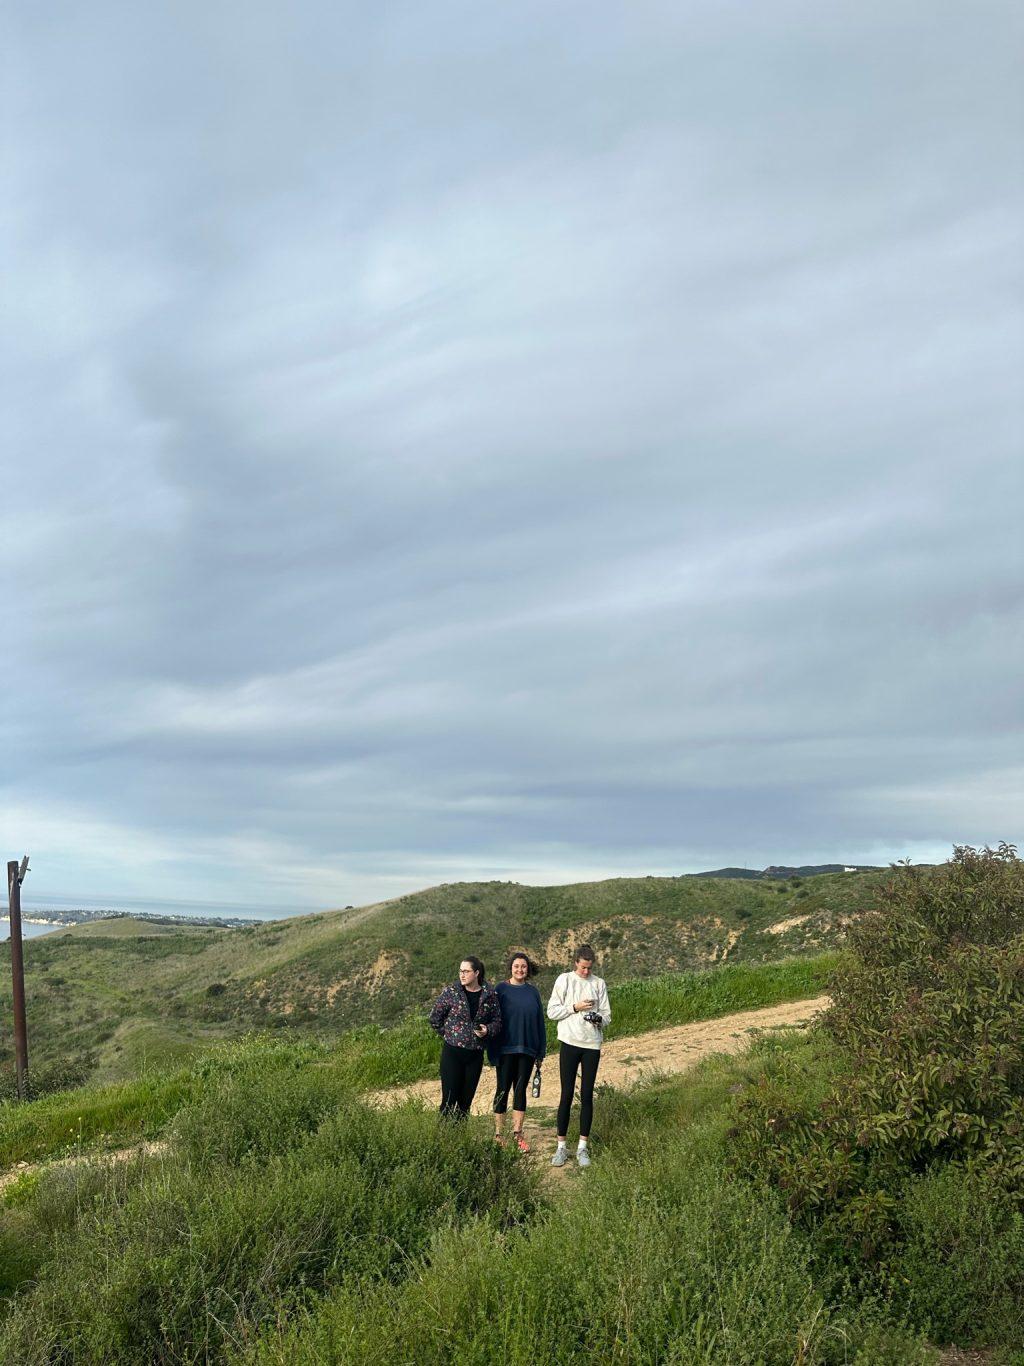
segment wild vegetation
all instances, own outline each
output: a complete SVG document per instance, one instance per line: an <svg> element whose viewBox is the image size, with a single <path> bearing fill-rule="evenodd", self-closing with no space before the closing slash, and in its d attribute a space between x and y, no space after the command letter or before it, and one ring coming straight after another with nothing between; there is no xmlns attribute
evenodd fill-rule
<svg viewBox="0 0 1024 1366"><path fill-rule="evenodd" d="M91 1079L114 1080L186 1062L200 1050L257 1029L328 1038L365 1023L391 1025L422 1010L467 951L477 952L493 971L512 947L526 947L542 966L542 990L566 966L574 942L587 937L599 952L603 972L614 982L729 963L755 964L832 948L841 942L847 924L870 900L882 874L875 872L747 881L709 878L639 878L543 889L504 883L446 885L382 904L236 929L185 928L119 920L93 923L29 941L25 952L33 1081L38 1093ZM7 945L0 945L0 1094L11 1089L10 980Z"/></svg>
<svg viewBox="0 0 1024 1366"><path fill-rule="evenodd" d="M436 1044L413 1018L389 1031L371 1027L321 1041L281 1033L219 1047L177 1071L0 1108L3 1157L86 1152L103 1135L87 1116L162 1137L158 1151L113 1165L94 1160L27 1170L0 1198L0 1360L32 1365L151 1362L270 1366L376 1362L382 1354L416 1363L573 1361L784 1366L923 1366L940 1361L937 1344L986 1347L990 1364L1024 1363L1024 1174L1020 1169L1024 875L1011 848L994 851L960 850L942 870L891 874L839 957L764 965L740 964L634 982L620 991L621 1026L635 1031L814 990L829 976L836 1006L814 1031L763 1036L745 1056L711 1059L693 1073L599 1096L593 1168L554 1181L547 1167L493 1146L484 1119L453 1130L412 1104L384 1112L367 1107L360 1092L422 1075L436 1064Z"/></svg>
<svg viewBox="0 0 1024 1366"><path fill-rule="evenodd" d="M855 925L833 984L833 1002L814 1043L763 1078L742 1100L731 1138L731 1160L738 1169L782 1194L795 1224L809 1232L817 1258L869 1294L905 1304L908 1313L940 1338L965 1337L1024 1348L1024 867L1010 845L993 850L959 849L936 877L903 866L881 891L875 912Z"/></svg>

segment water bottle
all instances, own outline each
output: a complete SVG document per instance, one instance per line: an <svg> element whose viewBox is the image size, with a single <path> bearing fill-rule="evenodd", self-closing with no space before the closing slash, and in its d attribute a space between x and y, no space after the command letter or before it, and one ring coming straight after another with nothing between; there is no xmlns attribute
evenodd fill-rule
<svg viewBox="0 0 1024 1366"><path fill-rule="evenodd" d="M534 1100L538 1099L541 1094L541 1070L539 1066L535 1070L532 1081L531 1093Z"/></svg>

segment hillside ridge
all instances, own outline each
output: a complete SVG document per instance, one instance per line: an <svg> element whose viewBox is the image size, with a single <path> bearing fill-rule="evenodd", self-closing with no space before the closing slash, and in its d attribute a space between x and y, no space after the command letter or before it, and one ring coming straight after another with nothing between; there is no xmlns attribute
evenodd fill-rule
<svg viewBox="0 0 1024 1366"><path fill-rule="evenodd" d="M711 967L724 962L763 962L832 948L842 941L848 921L870 902L885 870L786 878L644 877L547 887L501 882L444 884L376 903L235 928L188 926L119 919L74 927L29 941L25 953L31 1064L41 1086L48 1084L47 1069L64 1069L65 1080L112 1079L185 1060L198 1049L256 1028L330 1035L361 1024L390 1024L422 1010L468 952L481 956L493 977L500 974L510 949L525 948L540 965L542 985L569 963L575 944L588 940L598 953L602 973L612 981ZM9 976L0 969L0 1066L10 1063L13 1042L1 1023L9 1018Z"/></svg>

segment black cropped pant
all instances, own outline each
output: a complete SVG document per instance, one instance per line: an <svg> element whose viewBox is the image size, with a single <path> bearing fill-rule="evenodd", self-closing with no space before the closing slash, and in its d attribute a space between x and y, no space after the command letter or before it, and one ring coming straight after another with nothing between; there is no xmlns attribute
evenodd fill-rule
<svg viewBox="0 0 1024 1366"><path fill-rule="evenodd" d="M593 1098L595 1082L600 1059L600 1049L578 1047L562 1042L560 1046L559 1061L561 1092L557 1116L557 1135L566 1136L575 1089L577 1072L580 1072L580 1138L589 1137L593 1116Z"/></svg>
<svg viewBox="0 0 1024 1366"><path fill-rule="evenodd" d="M509 1091L513 1091L513 1110L523 1112L526 1108L527 1088L536 1059L532 1054L517 1053L499 1056L496 1067L497 1082L494 1103L494 1112L498 1114L506 1114Z"/></svg>
<svg viewBox="0 0 1024 1366"><path fill-rule="evenodd" d="M440 1064L441 1094L440 1114L455 1118L465 1118L469 1113L481 1074L484 1058L483 1049L471 1049L455 1046L443 1041Z"/></svg>

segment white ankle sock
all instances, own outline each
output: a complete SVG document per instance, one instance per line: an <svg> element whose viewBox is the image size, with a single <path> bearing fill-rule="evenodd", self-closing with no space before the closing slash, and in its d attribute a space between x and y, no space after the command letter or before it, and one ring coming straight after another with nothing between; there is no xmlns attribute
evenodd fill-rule
<svg viewBox="0 0 1024 1366"><path fill-rule="evenodd" d="M578 1150L586 1149L588 1146L588 1140L581 1138L578 1143Z"/></svg>
<svg viewBox="0 0 1024 1366"><path fill-rule="evenodd" d="M558 1149L563 1149L567 1146L565 1140L558 1140L557 1145Z"/></svg>

